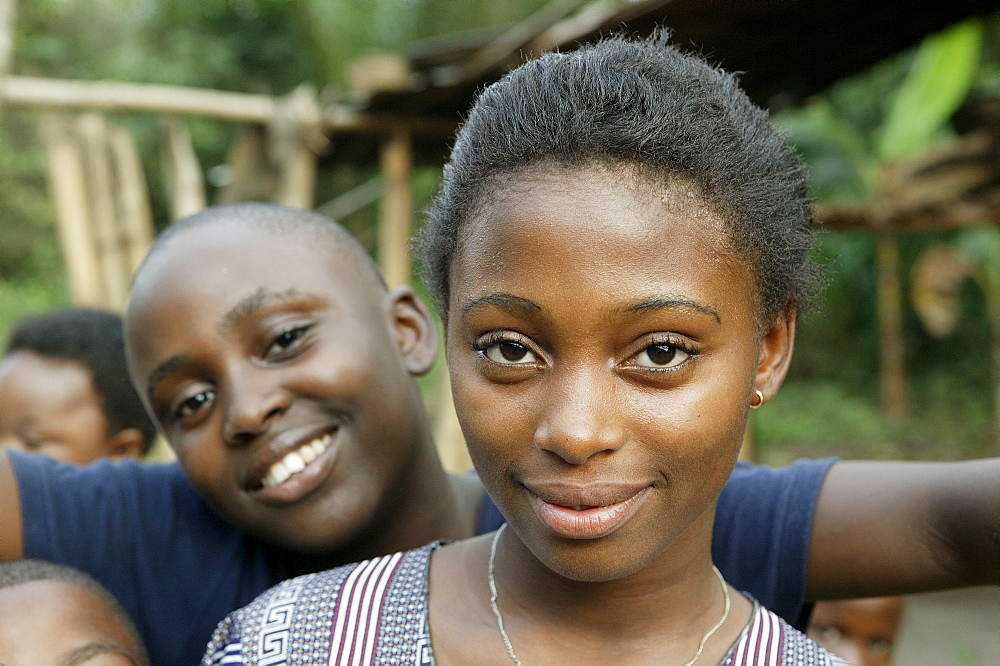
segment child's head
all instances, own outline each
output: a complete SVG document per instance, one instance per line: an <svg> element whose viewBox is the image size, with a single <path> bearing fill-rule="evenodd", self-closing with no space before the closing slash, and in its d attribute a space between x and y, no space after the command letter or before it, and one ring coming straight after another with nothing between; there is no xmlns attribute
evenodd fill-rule
<svg viewBox="0 0 1000 666"><path fill-rule="evenodd" d="M89 308L65 308L29 317L19 322L11 334L0 367L0 445L28 451L37 451L66 462L87 463L101 457L138 457L147 451L155 435L155 429L129 380L124 347L121 317L114 313Z"/></svg>
<svg viewBox="0 0 1000 666"><path fill-rule="evenodd" d="M830 651L848 661L855 666L888 666L891 662L893 649L900 626L903 608L903 597L882 597L876 598L818 602L814 607L808 630L808 636Z"/></svg>
<svg viewBox="0 0 1000 666"><path fill-rule="evenodd" d="M134 281L126 313L127 348L133 379L192 484L206 500L235 525L274 543L303 552L325 553L373 536L380 521L405 502L413 481L434 454L421 398L412 376L428 371L436 353L434 330L425 309L407 287L388 291L366 251L342 228L319 214L264 204L243 204L206 210L171 226L156 242Z"/></svg>
<svg viewBox="0 0 1000 666"><path fill-rule="evenodd" d="M570 53L549 54L520 67L483 92L460 133L421 243L426 274L444 313L448 361L459 419L481 478L513 528L539 559L568 578L603 581L634 573L666 551L707 555L714 501L733 468L750 408L771 399L783 379L790 359L796 309L811 280L811 214L800 163L762 111L751 104L731 76L658 41L639 42L614 39Z"/></svg>
<svg viewBox="0 0 1000 666"><path fill-rule="evenodd" d="M146 666L149 662L142 640L127 615L110 593L92 578L73 568L38 560L16 560L0 563L0 664L7 666L22 666L46 664Z"/></svg>

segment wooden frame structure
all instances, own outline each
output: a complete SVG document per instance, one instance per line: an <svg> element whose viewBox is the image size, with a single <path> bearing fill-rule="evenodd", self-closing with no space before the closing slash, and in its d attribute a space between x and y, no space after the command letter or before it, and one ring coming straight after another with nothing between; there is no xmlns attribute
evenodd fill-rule
<svg viewBox="0 0 1000 666"><path fill-rule="evenodd" d="M743 70L742 85L756 102L772 108L786 107L960 19L997 10L998 0L960 0L929 6L894 0L873 5L865 0L755 0L663 0L611 1L555 0L521 23L493 33L450 37L418 45L395 69L394 77L366 77L362 61L360 78L382 82L354 95L352 104L320 104L316 92L305 85L282 97L149 84L73 81L0 75L0 104L39 107L50 112L43 134L49 154L50 174L74 301L121 307L128 278L151 241L152 229L142 169L130 137L99 114L149 113L162 117L166 139L165 158L174 219L205 206L204 176L182 118L194 115L242 124L258 130L232 152L247 155L269 151L276 171L267 195L277 203L312 208L317 166L344 163L378 164L381 176L319 208L340 216L381 197L378 244L379 263L390 286L410 281L408 244L412 222L411 176L415 164L442 164L459 121L478 89L528 58L551 49L567 50L615 31L647 35L657 26L670 25L675 43L693 43L729 69ZM987 103L984 129L950 146L951 153L929 156L920 163L901 165L888 176L884 201L874 206L820 208L819 219L833 229L865 229L887 235L925 227L946 228L1000 221L1000 180L996 157L1000 152L1000 101ZM883 248L882 314L884 322L882 383L888 413L905 413L905 378L899 337L901 290L890 243ZM455 433L453 413L446 407L438 410L444 431Z"/></svg>

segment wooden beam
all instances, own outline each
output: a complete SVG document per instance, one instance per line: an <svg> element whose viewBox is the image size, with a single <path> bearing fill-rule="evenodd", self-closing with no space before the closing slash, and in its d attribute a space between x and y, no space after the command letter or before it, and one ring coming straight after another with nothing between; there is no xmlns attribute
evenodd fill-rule
<svg viewBox="0 0 1000 666"><path fill-rule="evenodd" d="M9 70L14 41L14 30L16 14L16 0L0 0L0 83L5 79Z"/></svg>
<svg viewBox="0 0 1000 666"><path fill-rule="evenodd" d="M105 81L82 81L20 76L9 76L0 82L0 101L11 105L38 106L50 109L89 109L122 112L141 112L158 114L202 116L235 122L266 124L272 122L278 112L281 99L271 96L167 85ZM383 134L401 126L416 134L444 137L452 136L459 121L457 114L454 120L407 114L371 114L343 105L326 105L318 110L320 127L324 132L343 133Z"/></svg>
<svg viewBox="0 0 1000 666"><path fill-rule="evenodd" d="M410 271L409 244L411 229L412 207L411 179L412 171L412 142L409 133L401 129L396 131L383 146L381 157L381 169L385 187L380 213L378 244L377 249L380 269L389 287L410 283Z"/></svg>
<svg viewBox="0 0 1000 666"><path fill-rule="evenodd" d="M164 155L170 193L172 221L185 217L201 210L206 207L206 198L203 175L187 126L175 117L169 116L164 119L164 126L166 134L167 149Z"/></svg>
<svg viewBox="0 0 1000 666"><path fill-rule="evenodd" d="M77 305L99 306L105 305L100 284L97 257L90 237L89 206L81 150L71 134L69 121L60 116L46 118L41 132L46 151L50 186L55 205L60 246L66 263L71 299Z"/></svg>
<svg viewBox="0 0 1000 666"><path fill-rule="evenodd" d="M90 204L90 233L96 252L103 288L104 305L120 311L124 306L129 282L129 277L120 239L118 213L115 197L115 184L110 150L109 131L105 117L94 112L78 117L76 132L82 146Z"/></svg>
<svg viewBox="0 0 1000 666"><path fill-rule="evenodd" d="M159 113L206 116L239 122L266 123L274 116L277 101L270 96L220 91L180 86L104 81L81 81L20 76L10 76L0 84L0 96L10 104L42 106L49 108L86 109Z"/></svg>
<svg viewBox="0 0 1000 666"><path fill-rule="evenodd" d="M122 127L112 127L109 134L110 146L116 176L120 234L124 252L128 277L129 281L150 248L154 234L152 213L150 208L147 183L138 149L130 132Z"/></svg>

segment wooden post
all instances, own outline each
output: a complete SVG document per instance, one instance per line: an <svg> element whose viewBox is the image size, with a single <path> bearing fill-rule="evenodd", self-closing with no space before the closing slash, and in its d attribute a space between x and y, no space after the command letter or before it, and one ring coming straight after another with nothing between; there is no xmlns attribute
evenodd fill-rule
<svg viewBox="0 0 1000 666"><path fill-rule="evenodd" d="M91 232L96 250L99 271L102 279L103 304L118 310L124 306L129 277L122 254L114 192L115 186L112 170L108 127L104 116L92 113L81 115L77 123L77 130L84 149L84 160L91 206Z"/></svg>
<svg viewBox="0 0 1000 666"><path fill-rule="evenodd" d="M120 237L129 281L150 248L154 234L152 216L148 196L148 188L141 161L135 142L128 130L120 127L110 128L109 138L117 184L117 200L119 212Z"/></svg>
<svg viewBox="0 0 1000 666"><path fill-rule="evenodd" d="M89 206L82 154L79 147L71 135L70 124L66 117L53 115L45 120L42 131L43 142L46 148L49 182L55 205L60 246L66 263L71 298L74 303L80 305L98 306L103 304L97 258L90 235Z"/></svg>
<svg viewBox="0 0 1000 666"><path fill-rule="evenodd" d="M273 171L266 162L265 155L266 140L264 128L260 125L244 125L237 130L227 152L226 164L229 182L219 186L216 190L214 204L225 205L243 201L269 200L275 191L275 179Z"/></svg>
<svg viewBox="0 0 1000 666"><path fill-rule="evenodd" d="M0 0L0 83L4 80L8 73L13 50L14 34L14 30L16 15L16 0ZM0 109L3 105L3 100L0 98Z"/></svg>
<svg viewBox="0 0 1000 666"><path fill-rule="evenodd" d="M885 413L895 419L904 419L908 411L906 390L905 345L904 326L902 310L903 296L900 275L899 245L896 238L886 235L880 235L876 252L876 268L877 274L876 299L879 330L879 372L881 401Z"/></svg>
<svg viewBox="0 0 1000 666"><path fill-rule="evenodd" d="M468 452L454 406L450 386L450 378L446 368L442 368L440 381L438 387L438 395L434 411L433 424L436 446L443 465L448 472L463 473L473 468L472 462Z"/></svg>
<svg viewBox="0 0 1000 666"><path fill-rule="evenodd" d="M276 203L298 208L311 209L314 202L315 178L317 151L322 148L325 141L321 128L322 118L316 98L316 92L311 86L301 85L281 101L271 125L272 152L279 169L279 177L274 199Z"/></svg>
<svg viewBox="0 0 1000 666"><path fill-rule="evenodd" d="M167 147L166 155L171 204L171 214L173 220L188 216L203 209L206 205L205 187L200 165L187 127L174 116L166 116L163 121L166 133Z"/></svg>
<svg viewBox="0 0 1000 666"><path fill-rule="evenodd" d="M401 128L393 131L392 136L382 147L380 164L384 186L384 194L381 202L378 243L379 266L388 285L392 287L408 283L410 279L409 245L411 230L412 204L411 182L412 168L412 147L411 136L407 130Z"/></svg>

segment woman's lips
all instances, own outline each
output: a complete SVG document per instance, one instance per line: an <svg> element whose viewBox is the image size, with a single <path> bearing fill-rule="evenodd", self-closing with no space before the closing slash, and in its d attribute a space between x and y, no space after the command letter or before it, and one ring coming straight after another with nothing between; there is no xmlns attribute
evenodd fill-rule
<svg viewBox="0 0 1000 666"><path fill-rule="evenodd" d="M598 539L609 535L624 525L637 511L648 493L649 487L644 487L635 491L623 500L597 505L586 503L567 505L543 499L529 488L528 493L537 516L551 531L562 537L573 539Z"/></svg>

